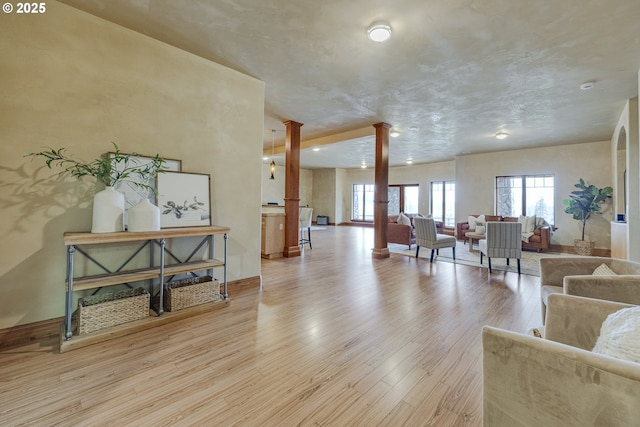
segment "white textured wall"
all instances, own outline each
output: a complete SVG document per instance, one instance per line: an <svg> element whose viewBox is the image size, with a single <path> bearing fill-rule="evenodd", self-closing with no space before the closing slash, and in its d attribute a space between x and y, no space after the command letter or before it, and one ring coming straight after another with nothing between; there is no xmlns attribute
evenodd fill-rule
<svg viewBox="0 0 640 427"><path fill-rule="evenodd" d="M91 222L91 199L96 189L90 181L58 180L56 173L44 168L42 162L23 159L22 153L41 150L44 146L65 147L80 158L91 159L111 149L110 141L118 143L122 151L155 154L182 160L183 171L211 174L212 223L231 227L229 250L229 281L260 275L260 166L262 151L264 83L219 65L56 2L47 2L47 13L37 16L2 14L0 29L2 95L0 99L0 199L2 217L0 224L0 329L63 315L65 260L64 231L89 231Z"/></svg>

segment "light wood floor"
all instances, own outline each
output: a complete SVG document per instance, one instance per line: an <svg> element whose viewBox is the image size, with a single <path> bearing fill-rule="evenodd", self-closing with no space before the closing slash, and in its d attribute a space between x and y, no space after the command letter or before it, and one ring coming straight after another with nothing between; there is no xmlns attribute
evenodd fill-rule
<svg viewBox="0 0 640 427"><path fill-rule="evenodd" d="M386 260L372 260L373 228L330 227L312 232L313 250L306 246L301 257L263 261L263 288L230 289L231 305L207 314L131 335L121 339L58 355L54 339L0 351L0 425L71 426L83 425L268 426L322 425L333 426L480 426L482 422L482 388L481 327L488 324L522 332L540 323L539 278L496 271L490 276L481 268L395 255Z"/></svg>

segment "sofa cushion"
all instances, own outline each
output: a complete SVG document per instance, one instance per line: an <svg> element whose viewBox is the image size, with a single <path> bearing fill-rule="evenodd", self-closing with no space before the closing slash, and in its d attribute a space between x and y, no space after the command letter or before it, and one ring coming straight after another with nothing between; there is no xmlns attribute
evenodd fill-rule
<svg viewBox="0 0 640 427"><path fill-rule="evenodd" d="M485 219L485 215L480 215L477 217L473 216L469 216L468 219L469 229L471 230L475 230L477 225L479 224L483 224L486 222Z"/></svg>
<svg viewBox="0 0 640 427"><path fill-rule="evenodd" d="M398 215L389 215L388 218L388 222L391 223L397 223L398 221Z"/></svg>
<svg viewBox="0 0 640 427"><path fill-rule="evenodd" d="M400 224L411 226L412 226L412 224L411 220L408 216L401 212L398 217L397 222Z"/></svg>
<svg viewBox="0 0 640 427"><path fill-rule="evenodd" d="M607 264L603 263L595 269L592 274L592 275L597 276L608 276L617 275Z"/></svg>
<svg viewBox="0 0 640 427"><path fill-rule="evenodd" d="M603 323L601 329L600 334L593 349L593 352L638 363L640 363L640 307L633 307L623 309L609 315Z"/></svg>

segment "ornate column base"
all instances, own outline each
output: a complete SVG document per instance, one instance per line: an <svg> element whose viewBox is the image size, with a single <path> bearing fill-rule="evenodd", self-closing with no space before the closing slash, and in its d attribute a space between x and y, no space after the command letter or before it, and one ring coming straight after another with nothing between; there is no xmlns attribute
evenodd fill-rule
<svg viewBox="0 0 640 427"><path fill-rule="evenodd" d="M380 259L389 258L390 256L389 248L385 247L383 248L374 248L372 251L372 257L376 259Z"/></svg>

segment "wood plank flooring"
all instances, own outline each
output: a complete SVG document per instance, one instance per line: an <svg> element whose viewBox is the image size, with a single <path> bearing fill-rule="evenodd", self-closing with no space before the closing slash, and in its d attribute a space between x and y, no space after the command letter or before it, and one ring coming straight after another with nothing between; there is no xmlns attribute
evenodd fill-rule
<svg viewBox="0 0 640 427"><path fill-rule="evenodd" d="M55 339L0 350L0 426L63 426L312 426L482 426L481 326L488 324L522 332L540 323L539 278L495 270L490 277L486 269L392 254L390 259L372 260L373 228L358 227L329 227L312 233L313 250L306 246L300 258L263 260L262 287L230 288L231 302L227 308L59 355Z"/></svg>

